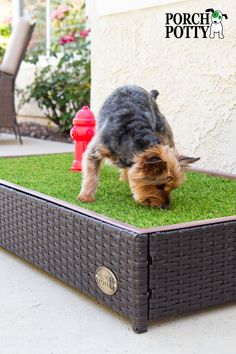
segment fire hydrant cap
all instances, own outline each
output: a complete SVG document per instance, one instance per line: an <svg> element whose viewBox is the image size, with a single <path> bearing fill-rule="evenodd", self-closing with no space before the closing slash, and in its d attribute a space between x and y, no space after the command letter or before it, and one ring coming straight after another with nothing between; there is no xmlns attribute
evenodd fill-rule
<svg viewBox="0 0 236 354"><path fill-rule="evenodd" d="M81 110L78 111L74 119L73 120L73 124L76 125L93 126L95 126L95 118L93 113L89 108L88 106L83 106Z"/></svg>

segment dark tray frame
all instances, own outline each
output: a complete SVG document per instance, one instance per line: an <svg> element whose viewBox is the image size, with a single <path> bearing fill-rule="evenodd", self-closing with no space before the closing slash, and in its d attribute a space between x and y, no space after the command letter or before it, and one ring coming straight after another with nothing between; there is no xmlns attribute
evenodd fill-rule
<svg viewBox="0 0 236 354"><path fill-rule="evenodd" d="M236 300L236 216L233 216L145 229L135 227L109 218L96 213L5 181L0 180L0 246L10 251L83 292L91 296L132 320L133 330L138 333L146 332L148 320L154 320ZM96 281L96 272L99 267L108 268L113 274L108 280L106 272L102 274L102 281L109 281L108 287L112 288L117 281L118 289L113 295L109 295L100 289ZM204 170L198 171L236 179L235 175L220 174Z"/></svg>

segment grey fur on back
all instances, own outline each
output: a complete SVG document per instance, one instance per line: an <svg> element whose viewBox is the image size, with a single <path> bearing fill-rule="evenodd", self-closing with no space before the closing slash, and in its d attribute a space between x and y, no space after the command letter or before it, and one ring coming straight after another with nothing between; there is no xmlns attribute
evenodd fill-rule
<svg viewBox="0 0 236 354"><path fill-rule="evenodd" d="M155 99L158 95L158 92L154 90L149 93L144 89L140 87L132 85L128 85L116 89L105 101L100 110L97 120L97 125L96 142L105 145L108 150L117 158L119 167L128 167L132 166L134 153L143 151L149 147L163 143L163 138L170 146L174 146L173 135L169 125L165 118L160 112L156 103Z"/></svg>

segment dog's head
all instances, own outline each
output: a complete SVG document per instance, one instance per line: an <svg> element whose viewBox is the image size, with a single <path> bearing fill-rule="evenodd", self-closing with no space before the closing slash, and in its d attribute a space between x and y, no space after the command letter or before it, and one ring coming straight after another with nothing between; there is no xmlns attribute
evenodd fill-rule
<svg viewBox="0 0 236 354"><path fill-rule="evenodd" d="M182 184L185 179L185 169L189 164L199 160L199 158L195 158L178 155L175 149L163 145L159 145L137 154L134 158L134 165L129 170L128 174L130 187L135 200L139 203L154 207L169 208L171 191L175 189Z"/></svg>
<svg viewBox="0 0 236 354"><path fill-rule="evenodd" d="M211 8L212 9L207 9L206 12L211 12L211 19L212 23L218 24L219 23L222 21L223 17L227 19L228 19L228 16L227 15L222 13L221 11L217 10L215 10Z"/></svg>

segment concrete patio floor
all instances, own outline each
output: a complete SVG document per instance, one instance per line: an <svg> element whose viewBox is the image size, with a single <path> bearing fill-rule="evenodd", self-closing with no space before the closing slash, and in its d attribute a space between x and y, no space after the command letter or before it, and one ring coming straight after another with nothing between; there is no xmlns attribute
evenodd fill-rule
<svg viewBox="0 0 236 354"><path fill-rule="evenodd" d="M48 275L8 252L0 248L0 354L102 354L106 353L113 354L156 354L236 354L236 305L233 304L167 320L150 323L148 333L140 335L133 333L130 322L104 306ZM23 147L11 136L1 134L0 139L0 156L12 156L55 153L69 152L73 151L73 145L58 143L35 139L23 138L24 143Z"/></svg>
<svg viewBox="0 0 236 354"><path fill-rule="evenodd" d="M133 354L201 354L236 354L236 305L221 306L213 309L150 324L148 332L140 335L133 333L131 329L131 323L119 315L86 296L59 281L0 248L0 354L83 354L88 353L95 354L122 354L126 353Z"/></svg>
<svg viewBox="0 0 236 354"><path fill-rule="evenodd" d="M72 152L74 148L73 144L64 143L51 141L32 138L22 137L23 143L21 146L18 139L15 139L14 135L10 134L0 133L0 157L7 157L33 155L38 155L58 153L63 153Z"/></svg>

